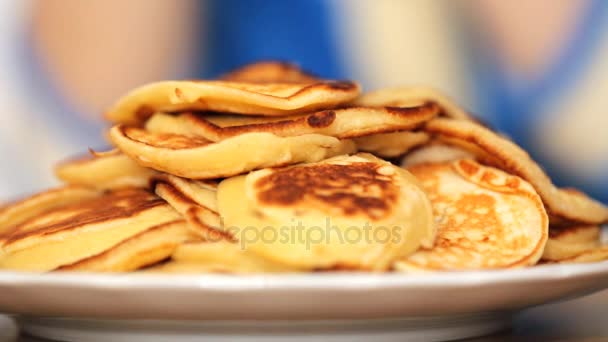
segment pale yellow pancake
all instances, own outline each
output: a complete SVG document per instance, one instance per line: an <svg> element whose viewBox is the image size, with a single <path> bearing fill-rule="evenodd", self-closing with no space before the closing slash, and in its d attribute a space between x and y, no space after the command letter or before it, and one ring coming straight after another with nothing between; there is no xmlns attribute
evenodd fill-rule
<svg viewBox="0 0 608 342"><path fill-rule="evenodd" d="M105 118L114 123L136 124L144 121L155 112L212 111L254 115L277 115L281 116L331 108L351 101L359 95L360 91L359 85L353 82L345 81L318 81L314 83L262 83L256 82L250 83L230 81L211 81L196 80L192 81L165 81L148 84L133 90L123 97L106 112Z"/></svg>
<svg viewBox="0 0 608 342"><path fill-rule="evenodd" d="M315 83L320 81L319 78L304 71L294 64L277 61L259 61L261 62L251 63L226 74L221 77L222 80L240 82L263 83Z"/></svg>
<svg viewBox="0 0 608 342"><path fill-rule="evenodd" d="M316 112L302 115L281 117L249 117L233 115L217 115L194 113L186 113L176 116L160 113L155 114L146 124L146 129L151 132L162 133L194 134L211 141L220 141L243 134L255 132L265 132L286 137L308 134L320 134L345 139L366 136L372 134L392 132L414 129L439 114L439 107L432 103L426 103L418 106L406 107L384 107L376 108L354 107Z"/></svg>
<svg viewBox="0 0 608 342"><path fill-rule="evenodd" d="M136 270L149 265L157 263L170 257L178 246L182 243L189 240L195 240L197 237L192 234L185 221L181 220L177 220L155 226L137 234L98 254L83 259L71 264L59 267L56 271L106 272L127 272Z"/></svg>
<svg viewBox="0 0 608 342"><path fill-rule="evenodd" d="M557 188L542 169L529 155L526 151L509 140L476 123L470 121L441 118L436 118L426 124L424 130L432 134L449 139L451 144L458 144L476 154L477 158L483 161L522 178L530 183L542 198L549 214L555 217L560 217L570 221L591 224L600 224L608 221L608 208L601 203L592 199L580 192L566 190Z"/></svg>
<svg viewBox="0 0 608 342"><path fill-rule="evenodd" d="M579 225L559 228L551 228L549 233L549 238L542 257L543 261L555 262L580 260L580 262L585 262L585 260L594 261L600 261L602 258L598 256L602 254L601 232L601 228L596 225Z"/></svg>
<svg viewBox="0 0 608 342"><path fill-rule="evenodd" d="M4 253L0 259L0 268L33 271L49 271L64 265L71 264L103 252L123 241L154 226L179 219L182 217L163 200L148 191L137 189L125 189L108 193L101 196L44 212L18 225L2 246Z"/></svg>
<svg viewBox="0 0 608 342"><path fill-rule="evenodd" d="M418 86L410 87L395 87L385 88L363 94L351 104L355 106L372 107L383 107L387 106L400 107L407 107L419 105L429 102L436 103L441 109L442 115L452 118L470 120L471 116L457 105L453 100L434 89L428 87Z"/></svg>
<svg viewBox="0 0 608 342"><path fill-rule="evenodd" d="M85 186L104 190L128 187L149 187L150 179L159 173L149 168L142 167L129 157L119 152L120 153L104 153L77 159L61 163L55 168L55 173L58 178L66 183Z"/></svg>
<svg viewBox="0 0 608 342"><path fill-rule="evenodd" d="M139 128L118 125L111 129L110 134L112 140L120 150L138 162L140 165L182 177L194 179L211 179L231 176L266 167L271 167L306 162L315 162L333 156L352 152L356 149L353 142L316 134L309 134L292 137L279 137L270 133L249 133L233 137L217 143L211 143L205 139L172 134L155 134Z"/></svg>
<svg viewBox="0 0 608 342"><path fill-rule="evenodd" d="M401 166L405 168L420 164L442 163L464 159L475 159L475 154L463 148L447 144L437 140L431 140L426 144L416 148L403 157L401 161Z"/></svg>
<svg viewBox="0 0 608 342"><path fill-rule="evenodd" d="M423 132L402 131L400 132L373 134L372 135L355 138L353 140L356 145L358 150L362 152L368 152L379 157L386 158L395 158L402 155L416 147L424 144L428 142L430 138L429 135Z"/></svg>
<svg viewBox="0 0 608 342"><path fill-rule="evenodd" d="M73 185L49 190L32 196L25 199L8 204L0 209L0 240L2 240L15 229L16 226L31 218L53 209L72 204L88 200L99 196L100 192L96 190L81 186Z"/></svg>
<svg viewBox="0 0 608 342"><path fill-rule="evenodd" d="M332 268L338 266L352 269L385 270L395 258L407 255L416 250L424 240L432 239L434 232L430 203L411 175L391 164L367 154L352 156L339 156L320 162L275 169L265 169L225 180L218 186L218 206L220 214L224 220L224 229L232 233L248 250L265 258L297 268L318 269Z"/></svg>
<svg viewBox="0 0 608 342"><path fill-rule="evenodd" d="M531 185L522 179L494 168L483 166L471 160L461 160L454 162L418 165L407 169L420 180L431 202L438 227L437 237L433 248L419 250L411 256L401 259L393 265L396 270L408 272L417 271L481 269L516 267L534 265L541 257L548 235L548 219L541 200Z"/></svg>

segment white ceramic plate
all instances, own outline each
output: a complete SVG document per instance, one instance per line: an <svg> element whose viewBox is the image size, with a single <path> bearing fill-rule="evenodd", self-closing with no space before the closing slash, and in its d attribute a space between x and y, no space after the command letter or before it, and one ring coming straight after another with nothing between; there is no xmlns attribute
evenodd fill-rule
<svg viewBox="0 0 608 342"><path fill-rule="evenodd" d="M399 338L435 340L473 336L492 332L505 327L512 313L527 307L589 294L608 287L608 262L590 264L548 265L512 270L416 274L317 273L313 274L233 276L227 275L202 275L190 276L133 274L115 275L87 274L35 274L0 272L0 312L15 314L25 331L35 335L70 341L149 341L156 337L160 340L193 341L201 337L229 340L247 338L300 340L306 337L352 341L355 336L383 341Z"/></svg>

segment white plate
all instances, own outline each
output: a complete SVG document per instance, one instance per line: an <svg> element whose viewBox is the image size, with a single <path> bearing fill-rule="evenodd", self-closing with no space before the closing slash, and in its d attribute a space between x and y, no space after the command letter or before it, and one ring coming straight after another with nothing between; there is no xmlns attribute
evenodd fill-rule
<svg viewBox="0 0 608 342"><path fill-rule="evenodd" d="M433 273L412 275L400 274L326 273L294 275L257 275L251 276L205 275L190 276L129 274L119 275L84 274L33 274L0 272L0 312L16 314L24 330L35 335L70 341L151 341L154 336L160 340L193 341L202 336L219 340L233 340L238 338L285 339L299 340L308 336L315 338L352 341L355 336L366 339L389 340L400 338L435 340L466 337L489 333L505 327L512 313L527 307L589 294L608 287L608 262L591 264L538 266L524 269L476 272Z"/></svg>

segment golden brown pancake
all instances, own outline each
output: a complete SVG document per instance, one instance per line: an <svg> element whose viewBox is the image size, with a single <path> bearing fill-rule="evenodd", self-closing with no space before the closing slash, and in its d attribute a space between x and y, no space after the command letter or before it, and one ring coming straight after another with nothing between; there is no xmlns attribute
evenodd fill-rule
<svg viewBox="0 0 608 342"><path fill-rule="evenodd" d="M314 83L251 83L228 81L196 81L166 81L147 84L132 91L122 98L106 112L105 117L113 123L136 124L144 121L157 111L170 112L197 111L212 111L252 115L277 115L281 116L331 108L348 102L359 96L360 88L358 84L348 81L318 81Z"/></svg>
<svg viewBox="0 0 608 342"><path fill-rule="evenodd" d="M217 181L213 180L197 180L187 179L167 174L158 174L153 181L154 183L159 182L165 183L172 186L176 191L180 193L180 196L187 198L188 200L206 208L214 212L218 212L217 205Z"/></svg>
<svg viewBox="0 0 608 342"><path fill-rule="evenodd" d="M379 157L386 158L394 158L402 155L416 147L424 144L429 141L429 135L423 132L402 131L400 132L373 134L372 135L355 138L353 140L359 151L371 153Z"/></svg>
<svg viewBox="0 0 608 342"><path fill-rule="evenodd" d="M155 226L137 234L123 241L111 248L100 253L78 261L77 262L59 267L56 271L114 272L126 272L133 271L169 258L180 244L186 241L196 239L187 226L186 222L182 220L177 220Z"/></svg>
<svg viewBox="0 0 608 342"><path fill-rule="evenodd" d="M332 156L354 152L355 147L352 141L339 139L317 134L309 134L293 137L279 137L270 133L249 133L237 136L217 143L213 143L201 138L172 134L155 134L139 128L118 125L112 128L110 134L112 140L120 150L143 166L178 176L193 179L209 179L220 178L239 174L249 171L262 168L306 162L315 162Z"/></svg>
<svg viewBox="0 0 608 342"><path fill-rule="evenodd" d="M578 256L601 247L601 242L600 238L601 228L596 225L580 225L560 228L551 228L549 232L549 238L542 257L543 260L548 261L558 262L563 260L574 259Z"/></svg>
<svg viewBox="0 0 608 342"><path fill-rule="evenodd" d="M3 248L4 254L0 259L0 268L37 271L49 271L64 265L70 264L103 252L125 240L156 225L180 219L180 215L163 200L148 191L137 189L125 189L108 193L98 197L47 211L20 224L5 241Z"/></svg>
<svg viewBox="0 0 608 342"><path fill-rule="evenodd" d="M557 188L537 163L533 161L527 152L509 140L476 123L469 121L437 118L430 121L425 127L426 132L450 139L450 143L457 143L466 149L470 150L476 154L478 158L484 162L497 167L507 172L518 176L529 182L536 190L543 200L548 212L553 216L560 217L570 221L591 224L598 224L608 221L608 208L599 202L592 199L580 192L575 192Z"/></svg>
<svg viewBox="0 0 608 342"><path fill-rule="evenodd" d="M442 163L464 159L475 159L475 154L463 148L443 143L444 142L435 139L422 146L416 148L405 155L401 161L401 166L405 168L420 164Z"/></svg>
<svg viewBox="0 0 608 342"><path fill-rule="evenodd" d="M296 65L289 63L277 61L262 61L260 62L252 63L228 73L222 76L221 79L226 81L256 83L315 83L321 80L315 76L305 72Z"/></svg>
<svg viewBox="0 0 608 342"><path fill-rule="evenodd" d="M536 263L540 258L547 239L548 219L541 200L531 185L520 178L490 167L483 166L471 160L462 160L448 163L418 165L407 169L420 180L432 204L438 231L434 247L430 249L421 249L410 256L395 263L394 267L400 271L416 271L482 269L528 266Z"/></svg>
<svg viewBox="0 0 608 342"><path fill-rule="evenodd" d="M150 179L159 173L149 168L142 167L129 157L121 153L103 153L97 155L89 156L61 163L55 168L55 173L58 178L66 183L85 186L104 190L128 187L149 187Z"/></svg>
<svg viewBox="0 0 608 342"><path fill-rule="evenodd" d="M0 209L0 240L4 239L9 234L13 231L16 226L31 218L53 209L91 199L100 195L99 191L81 186L74 185L50 190L34 195L30 197L7 205Z"/></svg>
<svg viewBox="0 0 608 342"><path fill-rule="evenodd" d="M192 233L195 234L204 241L214 242L221 241L233 241L233 237L220 229L221 221L218 213L199 203L170 184L162 182L158 182L155 187L156 194L165 200L178 212L185 218Z"/></svg>
<svg viewBox="0 0 608 342"><path fill-rule="evenodd" d="M308 114L284 117L249 117L233 115L218 115L187 113L182 114L176 117L161 113L157 113L147 123L145 128L151 132L162 133L193 134L211 141L220 141L243 134L255 132L265 132L286 137L308 134L320 134L335 137L342 139L366 136L372 134L401 131L414 129L439 114L439 107L431 102L413 107L387 107L373 108L355 107L322 111Z"/></svg>
<svg viewBox="0 0 608 342"><path fill-rule="evenodd" d="M371 107L384 107L388 106L397 107L408 107L420 105L429 102L436 103L441 109L442 115L456 119L471 119L470 115L459 107L454 101L432 88L417 86L419 87L399 87L385 88L366 93L359 97L352 105L356 106Z"/></svg>
<svg viewBox="0 0 608 342"><path fill-rule="evenodd" d="M354 269L385 270L395 258L407 255L417 249L424 240L431 239L434 232L430 203L411 175L391 164L367 154L353 156L339 156L321 162L274 169L265 169L225 180L218 186L218 207L225 224L222 228L232 233L248 250L265 258L297 268L320 269L342 266Z"/></svg>

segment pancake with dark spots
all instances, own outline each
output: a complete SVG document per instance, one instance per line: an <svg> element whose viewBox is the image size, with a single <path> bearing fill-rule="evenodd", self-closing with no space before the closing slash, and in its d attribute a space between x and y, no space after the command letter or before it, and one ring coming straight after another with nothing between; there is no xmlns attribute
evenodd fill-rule
<svg viewBox="0 0 608 342"><path fill-rule="evenodd" d="M223 229L231 231L244 247L265 258L295 267L313 270L330 268L340 265L355 269L384 270L397 258L413 252L425 241L433 240L434 228L429 201L412 176L390 163L366 154L359 154L354 156L339 156L316 163L303 164L289 167L260 170L222 181L218 188L218 209L224 221ZM360 238L351 239L355 235Z"/></svg>
<svg viewBox="0 0 608 342"><path fill-rule="evenodd" d="M219 141L242 134L254 132L266 132L281 136L296 136L306 134L320 134L336 137L341 139L367 136L382 133L412 130L439 114L439 107L432 103L424 103L418 106L406 107L387 107L375 108L355 107L315 112L293 116L279 117L250 117L234 115L229 115L197 113L187 113L176 115L157 113L146 123L146 127L150 132L161 133L184 133L214 141ZM398 145L398 140L392 143Z"/></svg>
<svg viewBox="0 0 608 342"><path fill-rule="evenodd" d="M120 242L153 226L178 219L180 215L163 200L152 193L138 189L125 189L111 192L94 198L48 210L25 221L18 225L5 240L3 247L4 254L0 260L0 267L14 269L48 271L66 264L70 264L107 250Z"/></svg>

